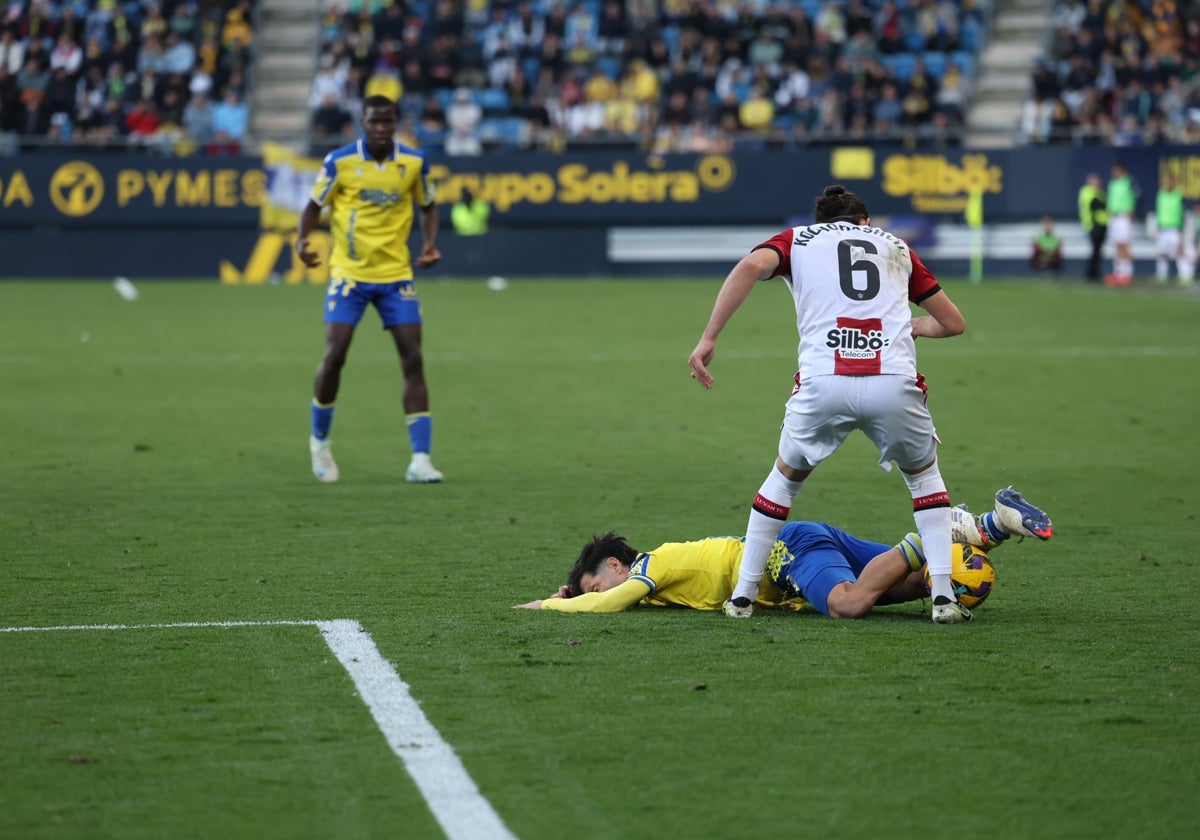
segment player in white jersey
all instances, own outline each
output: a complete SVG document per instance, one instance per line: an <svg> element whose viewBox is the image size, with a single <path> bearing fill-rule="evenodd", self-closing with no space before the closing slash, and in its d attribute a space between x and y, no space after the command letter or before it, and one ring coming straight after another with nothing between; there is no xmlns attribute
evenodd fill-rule
<svg viewBox="0 0 1200 840"><path fill-rule="evenodd" d="M916 371L914 338L959 336L966 327L962 314L905 241L871 225L865 203L841 186L830 186L815 202L815 224L789 229L757 246L732 269L718 294L710 319L689 361L693 377L707 390L714 384L709 369L719 333L758 281L782 275L794 296L800 340L796 386L788 402L775 465L753 500L738 583L724 610L732 617L749 617L767 559L798 492L815 467L838 448L853 429L861 429L881 451L880 465L887 471L895 461L911 492L916 526L924 542L933 598L932 619L939 624L969 621L972 614L956 600L951 583L951 504L936 458L937 436L926 404L924 379ZM908 302L913 302L930 314L913 318Z"/></svg>

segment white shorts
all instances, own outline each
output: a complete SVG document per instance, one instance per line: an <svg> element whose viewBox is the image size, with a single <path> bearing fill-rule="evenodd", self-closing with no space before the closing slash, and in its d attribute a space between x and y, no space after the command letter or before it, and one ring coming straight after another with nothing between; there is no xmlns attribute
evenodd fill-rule
<svg viewBox="0 0 1200 840"><path fill-rule="evenodd" d="M939 440L925 401L925 393L915 379L899 375L852 376L824 375L805 379L788 401L779 446L779 458L796 469L811 469L837 450L854 429L862 430L881 452L880 467L890 472L892 460L904 471L916 470L933 460Z"/></svg>
<svg viewBox="0 0 1200 840"><path fill-rule="evenodd" d="M1109 241L1115 244L1131 244L1133 235L1133 220L1131 215L1125 214L1115 215L1110 218L1107 232Z"/></svg>
<svg viewBox="0 0 1200 840"><path fill-rule="evenodd" d="M1159 229L1157 237L1157 254L1172 257L1179 255L1182 242L1182 232L1177 229Z"/></svg>

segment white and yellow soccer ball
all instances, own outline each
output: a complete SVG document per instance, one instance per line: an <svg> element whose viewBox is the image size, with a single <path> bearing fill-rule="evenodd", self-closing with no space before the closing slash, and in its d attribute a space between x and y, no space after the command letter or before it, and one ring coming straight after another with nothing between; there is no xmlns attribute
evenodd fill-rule
<svg viewBox="0 0 1200 840"><path fill-rule="evenodd" d="M987 555L981 548L961 543L953 543L952 548L952 583L955 594L961 604L969 609L977 607L989 596L995 585L995 571ZM923 572L926 591L931 587L927 565Z"/></svg>

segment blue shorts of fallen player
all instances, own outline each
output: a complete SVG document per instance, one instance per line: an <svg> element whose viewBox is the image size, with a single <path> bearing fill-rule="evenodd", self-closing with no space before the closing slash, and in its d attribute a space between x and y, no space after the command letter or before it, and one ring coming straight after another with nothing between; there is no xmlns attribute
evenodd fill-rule
<svg viewBox="0 0 1200 840"><path fill-rule="evenodd" d="M326 294L324 323L342 323L358 326L368 306L373 305L379 313L384 329L403 324L422 324L420 305L414 280L404 280L387 283L368 283L332 277Z"/></svg>
<svg viewBox="0 0 1200 840"><path fill-rule="evenodd" d="M781 530L768 565L768 570L777 584L789 595L802 597L818 610L828 616L828 596L839 583L855 581L868 562L877 555L890 550L892 546L860 539L828 524L802 521L786 523Z"/></svg>

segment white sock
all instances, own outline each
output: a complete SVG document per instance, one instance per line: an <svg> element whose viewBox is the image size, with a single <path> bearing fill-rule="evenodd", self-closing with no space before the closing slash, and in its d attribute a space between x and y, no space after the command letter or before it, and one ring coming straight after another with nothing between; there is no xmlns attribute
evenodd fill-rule
<svg viewBox="0 0 1200 840"><path fill-rule="evenodd" d="M757 596L759 583L778 535L789 514L792 503L804 482L787 479L775 465L758 491L748 521L745 542L737 585L732 593L733 598L745 597L753 601Z"/></svg>
<svg viewBox="0 0 1200 840"><path fill-rule="evenodd" d="M1193 278L1195 267L1193 262L1188 256L1179 256L1176 261L1178 274L1180 282L1187 282Z"/></svg>
<svg viewBox="0 0 1200 840"><path fill-rule="evenodd" d="M1164 282L1168 281L1170 266L1169 260L1166 256L1161 256L1156 259L1156 277L1159 281Z"/></svg>
<svg viewBox="0 0 1200 840"><path fill-rule="evenodd" d="M951 582L952 563L951 554L951 518L950 499L936 460L930 467L917 474L902 473L912 495L914 510L914 520L922 540L931 582L931 593L935 598L940 595L954 600Z"/></svg>

